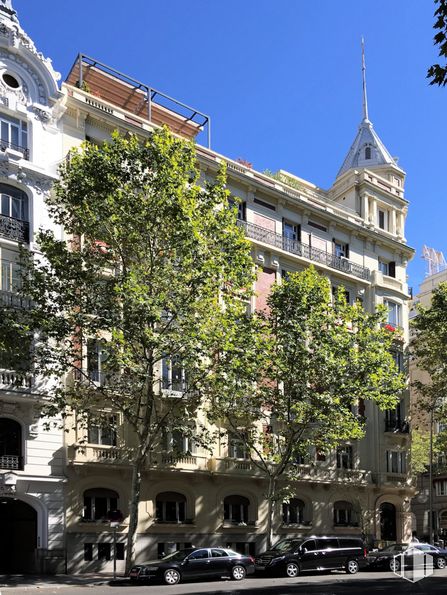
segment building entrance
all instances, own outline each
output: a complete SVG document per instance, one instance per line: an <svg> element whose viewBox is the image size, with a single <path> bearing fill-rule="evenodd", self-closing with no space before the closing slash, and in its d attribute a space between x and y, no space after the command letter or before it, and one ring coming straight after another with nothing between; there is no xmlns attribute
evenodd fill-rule
<svg viewBox="0 0 447 595"><path fill-rule="evenodd" d="M380 505L380 519L381 539L387 541L396 541L396 509L394 505L388 502L386 502Z"/></svg>
<svg viewBox="0 0 447 595"><path fill-rule="evenodd" d="M31 573L36 571L37 525L37 512L29 505L19 500L12 498L0 496L0 574L23 573Z"/></svg>

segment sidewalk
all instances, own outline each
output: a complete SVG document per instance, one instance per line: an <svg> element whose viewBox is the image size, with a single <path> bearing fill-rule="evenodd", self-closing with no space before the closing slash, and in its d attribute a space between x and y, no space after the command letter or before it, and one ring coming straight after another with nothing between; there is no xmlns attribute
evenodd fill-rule
<svg viewBox="0 0 447 595"><path fill-rule="evenodd" d="M77 586L107 585L113 581L113 575L109 574L93 574L71 575L62 574L56 575L0 575L0 590L5 590L9 588L37 588L52 587L59 588ZM117 582L121 582L125 581L124 577L117 576Z"/></svg>

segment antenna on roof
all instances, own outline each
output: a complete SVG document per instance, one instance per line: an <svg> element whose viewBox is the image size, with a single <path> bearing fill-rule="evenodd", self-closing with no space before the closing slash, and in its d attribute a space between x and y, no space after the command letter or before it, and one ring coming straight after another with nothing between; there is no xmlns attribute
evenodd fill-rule
<svg viewBox="0 0 447 595"><path fill-rule="evenodd" d="M365 54L364 43L364 39L362 36L361 40L362 50L362 70L363 92L363 121L369 121L368 114L367 92L366 83L366 73Z"/></svg>

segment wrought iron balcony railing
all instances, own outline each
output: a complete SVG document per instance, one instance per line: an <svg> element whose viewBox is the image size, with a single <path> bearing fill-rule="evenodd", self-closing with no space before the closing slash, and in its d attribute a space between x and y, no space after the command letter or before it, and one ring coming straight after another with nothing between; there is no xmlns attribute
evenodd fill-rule
<svg viewBox="0 0 447 595"><path fill-rule="evenodd" d="M10 240L25 243L29 243L29 222L9 217L0 214L0 236Z"/></svg>
<svg viewBox="0 0 447 595"><path fill-rule="evenodd" d="M20 309L29 309L32 303L30 299L22 296L14 292L0 290L0 305Z"/></svg>
<svg viewBox="0 0 447 595"><path fill-rule="evenodd" d="M22 463L22 457L15 455L0 455L0 469L15 470L19 470L23 468Z"/></svg>
<svg viewBox="0 0 447 595"><path fill-rule="evenodd" d="M260 226L254 224L239 220L237 224L243 228L246 236L251 239L262 242L298 256L303 257L314 262L320 263L345 273L353 275L366 281L370 280L370 270L363 266L353 262L347 259L289 238Z"/></svg>
<svg viewBox="0 0 447 595"><path fill-rule="evenodd" d="M3 140L0 140L0 151L5 151L9 148L15 151L19 152L23 154L24 159L29 160L29 149L27 148L11 142Z"/></svg>

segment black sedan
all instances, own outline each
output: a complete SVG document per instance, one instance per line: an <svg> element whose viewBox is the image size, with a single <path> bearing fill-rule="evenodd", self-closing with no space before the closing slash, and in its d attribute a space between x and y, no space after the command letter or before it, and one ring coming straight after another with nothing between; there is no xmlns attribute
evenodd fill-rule
<svg viewBox="0 0 447 595"><path fill-rule="evenodd" d="M402 558L399 554L404 554L404 563L406 568L411 568L413 560L413 555L414 551L428 554L433 557L433 567L441 569L446 568L446 554L434 546L422 543L413 543L409 544L401 543L392 545L377 551L369 552L367 558L367 563L370 568L377 568L388 569L394 572L398 572L401 568Z"/></svg>
<svg viewBox="0 0 447 595"><path fill-rule="evenodd" d="M216 547L214 548L190 548L179 550L159 560L136 565L130 570L129 577L132 582L149 581L161 581L169 585L178 584L181 580L219 577L225 576L237 580L242 580L248 574L254 574L254 561L252 557L239 554L229 549Z"/></svg>

